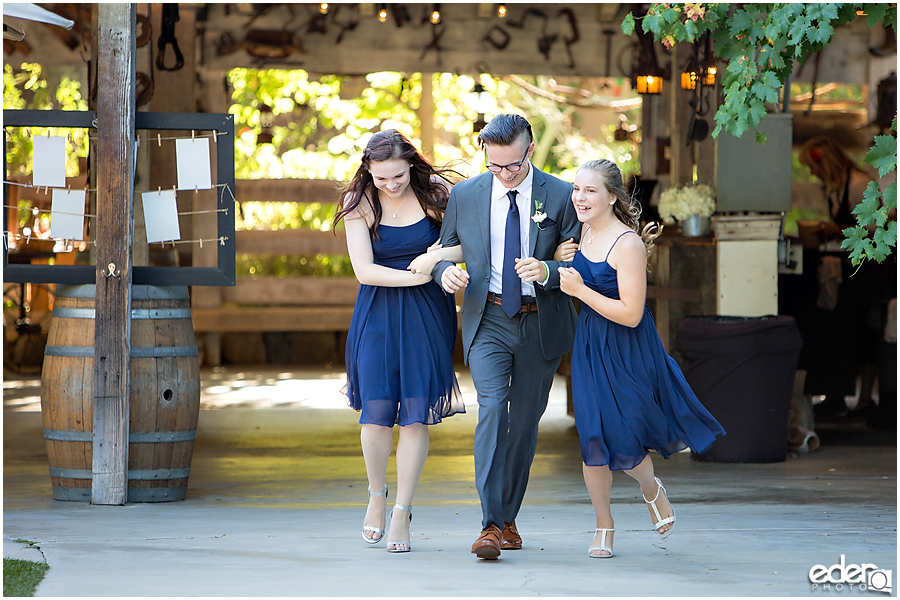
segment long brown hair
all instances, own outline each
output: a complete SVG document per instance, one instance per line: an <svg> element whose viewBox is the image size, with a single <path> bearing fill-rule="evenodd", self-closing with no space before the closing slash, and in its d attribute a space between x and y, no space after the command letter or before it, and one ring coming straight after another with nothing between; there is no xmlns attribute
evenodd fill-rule
<svg viewBox="0 0 900 600"><path fill-rule="evenodd" d="M342 189L333 223L334 227L349 213L358 207L365 196L374 210L374 219L369 228L373 238L378 238L377 229L383 213L381 203L375 200L377 193L372 176L369 170L372 163L396 159L405 160L410 166L410 184L422 209L430 220L440 226L440 220L446 207L449 196L449 188L432 178L436 176L451 184L453 183L445 174L454 174L462 178L463 176L450 168L433 166L415 148L406 136L393 128L373 134L364 151L360 165L351 181Z"/></svg>
<svg viewBox="0 0 900 600"><path fill-rule="evenodd" d="M655 239L662 233L662 226L654 222L646 223L641 229L640 218L642 208L636 197L628 193L625 187L621 171L614 162L606 159L587 161L581 165L578 170L592 170L598 173L602 178L607 191L616 198L613 208L614 214L618 220L637 233L641 238L646 248L649 257L655 245Z"/></svg>

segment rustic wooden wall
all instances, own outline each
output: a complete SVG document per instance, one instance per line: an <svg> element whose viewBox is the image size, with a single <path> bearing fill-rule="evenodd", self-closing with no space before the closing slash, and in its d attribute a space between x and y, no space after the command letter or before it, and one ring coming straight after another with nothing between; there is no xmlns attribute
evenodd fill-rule
<svg viewBox="0 0 900 600"><path fill-rule="evenodd" d="M624 72L615 65L621 52L627 60L632 39L621 33L620 23L628 9L623 5L583 4L509 4L509 17L497 18L495 4L441 4L442 22L435 26L426 20L432 4L389 4L389 21L381 23L375 16L376 4L332 4L328 15L320 15L317 3L283 5L208 4L202 17L206 27L202 47L202 64L208 68L230 68L236 66L265 66L281 68L301 68L320 73L362 74L386 70L415 72L428 71L467 73L574 75L589 76L622 76L630 72L630 62L623 61ZM268 39L273 42L280 36L294 40L273 44L254 42L257 32L268 32ZM250 56L247 50L263 57ZM276 59L271 55L286 54ZM355 22L353 29L344 29Z"/></svg>

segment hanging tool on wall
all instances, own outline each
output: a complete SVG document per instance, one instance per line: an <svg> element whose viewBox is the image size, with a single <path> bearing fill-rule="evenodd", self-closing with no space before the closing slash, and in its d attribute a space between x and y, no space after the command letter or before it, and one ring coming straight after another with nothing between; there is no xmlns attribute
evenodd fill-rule
<svg viewBox="0 0 900 600"><path fill-rule="evenodd" d="M164 3L162 6L162 21L161 30L157 45L158 51L156 62L157 69L164 71L176 71L182 68L184 64L184 59L175 36L175 24L180 19L178 9L178 3ZM170 68L165 66L165 53L167 45L172 45L176 60L174 66Z"/></svg>
<svg viewBox="0 0 900 600"><path fill-rule="evenodd" d="M441 67L442 63L441 55L442 49L440 45L440 39L444 32L443 26L433 25L432 28L432 40L424 49L419 58L419 62L423 60L430 50L434 50L436 54L436 65Z"/></svg>
<svg viewBox="0 0 900 600"><path fill-rule="evenodd" d="M404 23L412 21L404 4L392 3L390 6L392 15L394 19L395 23L398 28L402 27Z"/></svg>
<svg viewBox="0 0 900 600"><path fill-rule="evenodd" d="M500 50L504 49L509 44L511 37L503 28L497 25L492 25L482 40L489 43L497 49ZM495 33L501 36L501 39L495 39Z"/></svg>
<svg viewBox="0 0 900 600"><path fill-rule="evenodd" d="M307 53L297 37L289 31L277 30L250 30L244 41L236 43L228 32L223 34L218 42L217 52L219 56L237 51L242 49L255 58L266 59L280 59L285 58L295 53L303 55Z"/></svg>
<svg viewBox="0 0 900 600"><path fill-rule="evenodd" d="M136 17L137 23L140 27L140 34L136 36L136 47L140 48L147 44L150 40L152 36L151 24L148 17L144 15L138 14Z"/></svg>
<svg viewBox="0 0 900 600"><path fill-rule="evenodd" d="M358 20L359 12L358 5L353 5L355 10L346 22L339 21L337 17L343 5L338 4L335 7L332 18L336 25L340 26L340 31L335 41L336 45L341 43L343 37L346 32L355 30L358 24Z"/></svg>
<svg viewBox="0 0 900 600"><path fill-rule="evenodd" d="M563 8L557 13L557 17L562 16L566 16L571 30L571 35L563 39L566 47L566 50L569 60L568 68L575 68L575 61L571 50L571 46L578 42L580 38L580 34L574 12L569 8Z"/></svg>
<svg viewBox="0 0 900 600"><path fill-rule="evenodd" d="M148 50L150 56L149 65L150 74L139 71L136 72L136 106L142 106L147 104L152 97L154 91L153 68L152 45L149 45ZM140 14L136 15L137 22L140 26L140 33L136 39L136 47L142 47L150 42L152 35L151 21L149 17L149 8L148 15L144 15Z"/></svg>
<svg viewBox="0 0 900 600"><path fill-rule="evenodd" d="M539 52L545 56L545 59L549 60L549 56L552 45L558 38L558 34L547 34L547 28L548 18L547 14L540 10L533 8L529 8L523 14L521 19L517 22L510 22L509 26L519 29L523 29L526 20L529 15L533 15L542 19L541 36L537 42Z"/></svg>

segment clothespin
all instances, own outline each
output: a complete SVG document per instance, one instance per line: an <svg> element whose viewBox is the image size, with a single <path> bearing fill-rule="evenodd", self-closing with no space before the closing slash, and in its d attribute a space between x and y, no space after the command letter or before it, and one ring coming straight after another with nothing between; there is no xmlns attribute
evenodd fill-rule
<svg viewBox="0 0 900 600"><path fill-rule="evenodd" d="M159 133L157 134L158 146L161 147L161 134Z"/></svg>
<svg viewBox="0 0 900 600"><path fill-rule="evenodd" d="M202 250L203 244L203 239L201 238L197 241L199 241L199 246Z"/></svg>
<svg viewBox="0 0 900 600"><path fill-rule="evenodd" d="M71 184L69 184L68 187L67 191L70 195L71 193Z"/></svg>
<svg viewBox="0 0 900 600"><path fill-rule="evenodd" d="M195 183L195 188L194 190L196 195L198 192L198 187Z"/></svg>
<svg viewBox="0 0 900 600"><path fill-rule="evenodd" d="M46 136L49 140L50 136L50 132L48 128L46 135Z"/></svg>
<svg viewBox="0 0 900 600"><path fill-rule="evenodd" d="M191 129L192 141L194 141L195 137L195 132L196 131L192 130Z"/></svg>
<svg viewBox="0 0 900 600"><path fill-rule="evenodd" d="M219 237L220 245L225 246L225 242L227 238L224 236Z"/></svg>
<svg viewBox="0 0 900 600"><path fill-rule="evenodd" d="M158 186L158 196L161 196L161 186Z"/></svg>
<svg viewBox="0 0 900 600"><path fill-rule="evenodd" d="M214 140L214 143L217 143L217 130L213 129L212 131Z"/></svg>

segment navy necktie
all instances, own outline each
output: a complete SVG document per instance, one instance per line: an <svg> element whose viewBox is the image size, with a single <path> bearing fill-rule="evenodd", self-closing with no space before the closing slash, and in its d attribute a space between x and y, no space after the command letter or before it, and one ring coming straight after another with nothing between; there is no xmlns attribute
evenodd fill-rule
<svg viewBox="0 0 900 600"><path fill-rule="evenodd" d="M510 204L505 227L504 250L502 280L501 306L504 312L512 319L521 309L521 283L515 269L515 259L520 257L521 242L520 232L519 213L516 201L517 190L509 190L508 195Z"/></svg>

